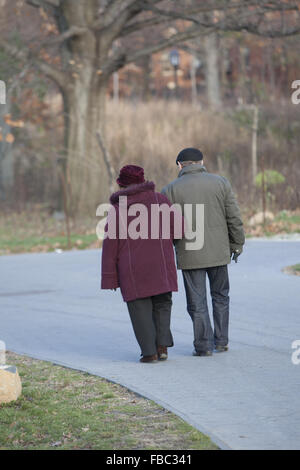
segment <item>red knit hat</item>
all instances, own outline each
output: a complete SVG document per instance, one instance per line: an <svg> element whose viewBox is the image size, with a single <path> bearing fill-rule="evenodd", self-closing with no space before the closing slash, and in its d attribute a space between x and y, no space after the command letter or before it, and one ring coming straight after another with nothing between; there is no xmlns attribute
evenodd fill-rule
<svg viewBox="0 0 300 470"><path fill-rule="evenodd" d="M139 184L144 182L145 181L144 176L144 169L141 167L133 165L125 165L120 171L119 177L118 177L116 181L120 187L126 187L132 184Z"/></svg>

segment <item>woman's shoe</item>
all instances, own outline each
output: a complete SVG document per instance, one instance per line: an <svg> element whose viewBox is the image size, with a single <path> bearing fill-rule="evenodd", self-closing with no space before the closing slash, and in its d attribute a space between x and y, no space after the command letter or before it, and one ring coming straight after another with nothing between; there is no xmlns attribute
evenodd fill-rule
<svg viewBox="0 0 300 470"><path fill-rule="evenodd" d="M165 346L158 346L157 349L158 359L161 360L167 360L168 358L168 354L167 347Z"/></svg>
<svg viewBox="0 0 300 470"><path fill-rule="evenodd" d="M206 350L208 351L198 351L194 350L193 352L193 356L209 357L213 355L212 351Z"/></svg>
<svg viewBox="0 0 300 470"><path fill-rule="evenodd" d="M228 345L223 346L219 345L215 346L215 351L219 353L221 352L225 352L228 351L229 347L228 349Z"/></svg>
<svg viewBox="0 0 300 470"><path fill-rule="evenodd" d="M146 356L142 356L140 360L141 363L153 363L158 362L158 358L157 354L153 354L155 355Z"/></svg>

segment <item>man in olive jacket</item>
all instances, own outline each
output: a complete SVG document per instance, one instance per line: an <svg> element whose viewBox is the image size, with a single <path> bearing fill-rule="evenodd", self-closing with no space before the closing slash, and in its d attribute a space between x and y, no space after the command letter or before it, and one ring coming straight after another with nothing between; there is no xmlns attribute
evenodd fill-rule
<svg viewBox="0 0 300 470"><path fill-rule="evenodd" d="M230 184L226 178L214 174L208 173L203 165L203 156L201 151L192 147L180 151L176 161L180 169L178 178L162 189L162 193L174 204L179 204L185 214L184 204L201 207L204 215L204 221L201 227L196 217L197 212L193 206L192 221L193 231L202 229L203 246L195 249L188 247L189 240L185 238L176 242L175 247L178 269L182 269L187 301L187 309L193 322L194 336L194 356L211 356L213 351L219 352L228 351L229 301L229 283L227 266L231 260L231 256L237 263L237 258L241 254L245 240L243 226L238 205ZM213 332L209 317L206 293L206 274L208 275L213 308L214 331Z"/></svg>

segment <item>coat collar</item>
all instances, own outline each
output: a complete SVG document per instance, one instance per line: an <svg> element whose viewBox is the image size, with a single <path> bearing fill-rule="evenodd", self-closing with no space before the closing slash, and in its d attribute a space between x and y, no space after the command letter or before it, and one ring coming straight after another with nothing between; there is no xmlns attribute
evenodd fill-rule
<svg viewBox="0 0 300 470"><path fill-rule="evenodd" d="M154 183L150 181L146 181L146 182L139 184L132 185L126 188L120 190L116 192L111 195L110 200L111 204L115 204L118 203L120 195L121 196L128 196L147 191L154 191L155 187Z"/></svg>
<svg viewBox="0 0 300 470"><path fill-rule="evenodd" d="M200 164L192 164L185 167L179 172L178 177L180 177L186 174L193 173L201 172L205 172L207 171L204 165Z"/></svg>

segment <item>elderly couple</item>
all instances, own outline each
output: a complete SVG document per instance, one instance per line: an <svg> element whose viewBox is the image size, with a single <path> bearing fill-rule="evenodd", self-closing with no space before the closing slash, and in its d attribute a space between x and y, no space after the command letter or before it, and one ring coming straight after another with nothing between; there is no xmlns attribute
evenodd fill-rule
<svg viewBox="0 0 300 470"><path fill-rule="evenodd" d="M126 235L129 224L135 219L129 207L138 203L147 208L149 237L140 237L120 236L120 222L117 222L116 235L110 236L107 223L102 253L102 289L115 289L120 287L123 298L127 305L134 332L141 351L141 363L152 363L168 358L167 348L173 346L173 339L170 327L172 300L172 292L178 290L173 244L175 248L178 269L182 270L187 302L187 310L193 323L194 339L194 356L211 356L213 352L228 351L229 299L229 283L227 265L241 254L245 238L239 209L230 184L226 178L207 172L203 164L203 155L200 150L193 148L186 148L178 154L176 162L180 170L178 178L162 189L162 193L156 193L154 182L144 181L144 170L137 166L129 165L122 168L117 180L120 190L111 196L110 201L116 214L120 215L122 202L128 217L115 218L125 225ZM185 204L204 205L204 245L198 249L187 249L186 231L176 240L174 233L174 218L170 217L168 236L163 235L161 225L157 237L151 236L151 206L155 205L159 207L167 204L171 207L173 203L184 209ZM208 276L212 301L214 330L212 328L209 316L206 291L206 275ZM192 219L192 224L195 229L196 220Z"/></svg>

